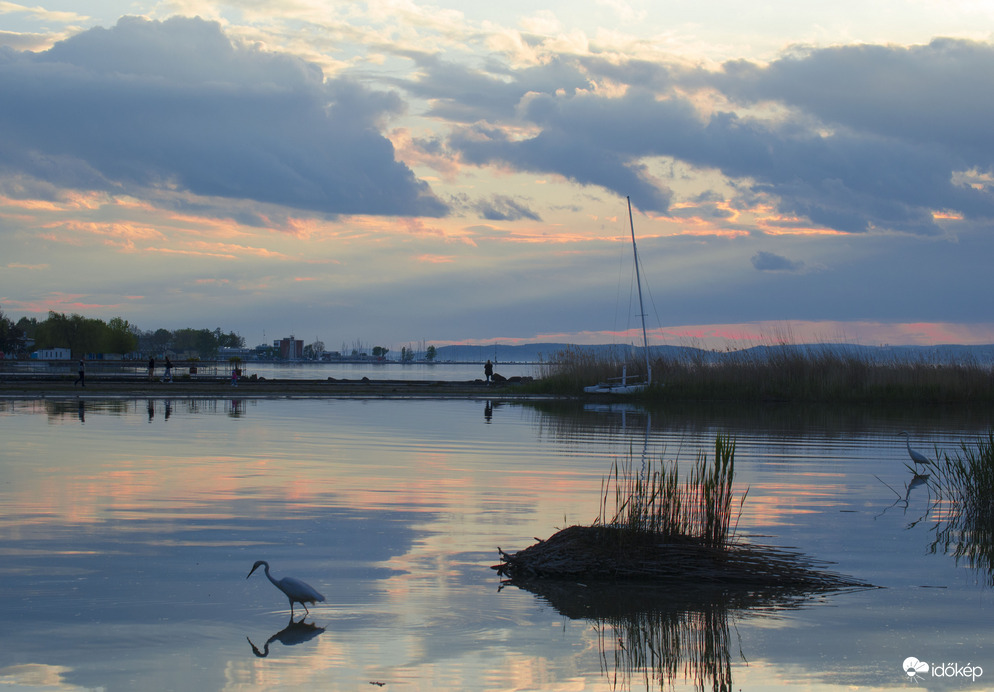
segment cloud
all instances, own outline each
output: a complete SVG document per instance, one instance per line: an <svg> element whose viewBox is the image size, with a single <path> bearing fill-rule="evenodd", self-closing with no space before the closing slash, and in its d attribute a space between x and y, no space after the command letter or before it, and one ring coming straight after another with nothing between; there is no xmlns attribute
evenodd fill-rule
<svg viewBox="0 0 994 692"><path fill-rule="evenodd" d="M468 164L559 175L582 186L597 186L632 198L637 207L649 211L666 212L674 199L673 182L652 176L651 160L679 160L702 173L717 172L744 192L763 198L779 215L801 217L816 225L850 234L884 230L931 236L944 232L935 218L957 216L977 221L994 220L994 188L989 184L961 184L964 178L983 176L994 168L994 134L988 124L994 117L994 44L942 38L922 47L850 46L790 54L768 65L734 60L717 69L689 68L677 61L652 63L645 60L562 54L548 56L539 64L517 69L493 56L481 65L464 65L421 54L405 54L417 62L417 77L395 83L431 104L431 114L452 124L446 147Z"/></svg>
<svg viewBox="0 0 994 692"><path fill-rule="evenodd" d="M509 221L523 219L537 221L541 220L538 214L528 208L523 204L505 195L494 195L488 200L480 200L474 204L474 209L482 218L493 221Z"/></svg>
<svg viewBox="0 0 994 692"><path fill-rule="evenodd" d="M800 261L794 261L771 252L761 251L755 254L751 259L753 266L759 271L782 272L798 272L804 268L804 263Z"/></svg>
<svg viewBox="0 0 994 692"><path fill-rule="evenodd" d="M373 90L344 78L325 80L319 67L289 55L233 44L216 23L177 17L162 22L125 17L110 29L94 28L59 43L41 54L0 52L0 89L5 95L5 107L0 110L0 168L10 174L25 174L66 187L133 192L182 190L206 197L250 200L327 214L444 216L448 209L407 166L396 160L391 142L379 132L386 120L403 112L404 105L396 94Z"/></svg>
<svg viewBox="0 0 994 692"><path fill-rule="evenodd" d="M906 47L861 45L830 48L784 57L766 66L740 61L727 63L721 73L712 75L714 84L742 106L756 109L772 103L790 114L779 122L750 120L755 144L766 144L767 157L751 157L733 166L720 161L723 170L755 177L760 187L781 198L781 210L801 214L837 230L860 231L885 228L916 233L938 233L933 215L950 210L971 219L994 219L994 198L990 186L957 185L956 176L973 171L989 171L994 165L994 135L988 126L994 115L994 44L940 38L927 45Z"/></svg>

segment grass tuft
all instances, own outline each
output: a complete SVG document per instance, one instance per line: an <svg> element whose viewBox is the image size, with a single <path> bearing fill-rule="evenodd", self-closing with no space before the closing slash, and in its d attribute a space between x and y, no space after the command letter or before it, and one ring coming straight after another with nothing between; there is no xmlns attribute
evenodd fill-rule
<svg viewBox="0 0 994 692"><path fill-rule="evenodd" d="M727 545L734 527L732 523L735 441L719 433L714 444L714 463L710 464L704 451L700 453L687 478L680 482L678 462L654 464L648 461L639 472L635 472L631 454L620 464L616 461L602 484L602 505L596 524L612 526L632 535L652 534L670 542L694 542L706 547L721 548ZM614 515L608 520L606 514L613 487ZM735 517L736 524L747 492L738 501L738 513Z"/></svg>

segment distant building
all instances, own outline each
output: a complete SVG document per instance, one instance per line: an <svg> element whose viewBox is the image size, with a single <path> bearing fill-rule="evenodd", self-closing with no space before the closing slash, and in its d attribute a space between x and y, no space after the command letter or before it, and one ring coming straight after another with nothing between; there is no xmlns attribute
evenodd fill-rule
<svg viewBox="0 0 994 692"><path fill-rule="evenodd" d="M236 357L244 360L253 359L256 355L256 350L244 347L221 347L218 352L218 355L221 360L226 361Z"/></svg>
<svg viewBox="0 0 994 692"><path fill-rule="evenodd" d="M49 349L40 349L34 352L31 357L43 360L71 360L71 351L67 348L51 348Z"/></svg>
<svg viewBox="0 0 994 692"><path fill-rule="evenodd" d="M292 336L279 340L275 340L273 344L274 348L278 350L279 357L284 360L299 360L303 358L303 349L304 347L303 340L297 340Z"/></svg>

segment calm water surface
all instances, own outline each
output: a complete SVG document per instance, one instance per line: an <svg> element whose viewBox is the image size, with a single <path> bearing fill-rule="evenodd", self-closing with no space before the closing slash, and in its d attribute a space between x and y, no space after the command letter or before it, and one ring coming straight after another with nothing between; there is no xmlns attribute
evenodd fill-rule
<svg viewBox="0 0 994 692"><path fill-rule="evenodd" d="M704 689L994 689L994 607L989 572L931 547L944 522L924 486L912 488L901 430L908 429L919 451L953 450L990 429L990 415L886 415L879 412L790 409L653 412L459 401L233 400L217 401L0 401L0 594L0 684L10 690L270 690L537 690ZM805 598L664 590L635 597L641 608L605 600L589 584L539 595L514 587L498 588L497 547L517 551L569 524L591 522L599 512L601 480L614 460L632 455L692 462L720 431L737 438L737 486L749 489L738 532L835 562L834 569L884 587ZM274 575L304 578L328 598L291 624L288 602L260 573L244 578L257 558L270 561ZM902 664L911 655L931 666L914 680ZM983 667L976 680L961 673L966 665Z"/></svg>

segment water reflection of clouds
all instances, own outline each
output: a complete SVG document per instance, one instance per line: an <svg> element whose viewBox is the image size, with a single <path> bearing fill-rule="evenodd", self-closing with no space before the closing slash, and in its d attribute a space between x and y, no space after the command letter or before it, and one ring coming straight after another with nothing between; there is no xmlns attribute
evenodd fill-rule
<svg viewBox="0 0 994 692"><path fill-rule="evenodd" d="M74 690L83 690L88 688L77 686L68 682L65 677L72 673L72 669L65 666L34 663L0 667L0 685L6 686L10 689L26 688L35 689L49 688L70 692Z"/></svg>
<svg viewBox="0 0 994 692"><path fill-rule="evenodd" d="M244 401L233 418L230 402L173 402L171 419L165 422L160 401L150 426L144 400L106 408L87 405L84 426L76 408L30 404L7 420L0 492L0 576L9 633L3 640L8 660L64 666L63 681L122 690L148 675L157 688L367 688L370 681L425 688L611 689L598 670L598 639L587 621L566 621L551 608L537 607L531 594L498 593L491 569L498 545L516 549L564 524L590 522L599 507L600 482L612 458L640 445L647 420L636 417L592 427L526 406L494 406L487 424L485 402ZM939 619L927 626L928 614L948 613L973 598L954 589L930 590L910 607L906 583L948 583L948 557L926 562L897 511L872 520L892 499L870 475L878 466L862 466L840 455L774 464L764 458L777 444L752 429L742 432L743 485L752 485L740 527L746 532L773 525L779 541L839 562L839 570L894 586L870 597L834 598L829 608L780 618L749 615L735 621L751 665L736 668L736 686L781 685L793 677L823 683L833 661L866 660L852 640L902 661L909 643L927 639L945 656L951 640ZM256 559L269 559L278 574L300 575L329 597L308 619L326 631L297 647L271 644L268 659L256 658L245 635L259 648L286 624L290 606L271 586L246 586L243 575ZM713 445L715 426L706 419L653 417L653 444L687 460ZM955 643L975 653L988 628L986 622L958 627ZM889 678L850 674L853 685ZM176 659L192 661L189 670L176 670ZM0 402L0 416L10 416L10 407Z"/></svg>

